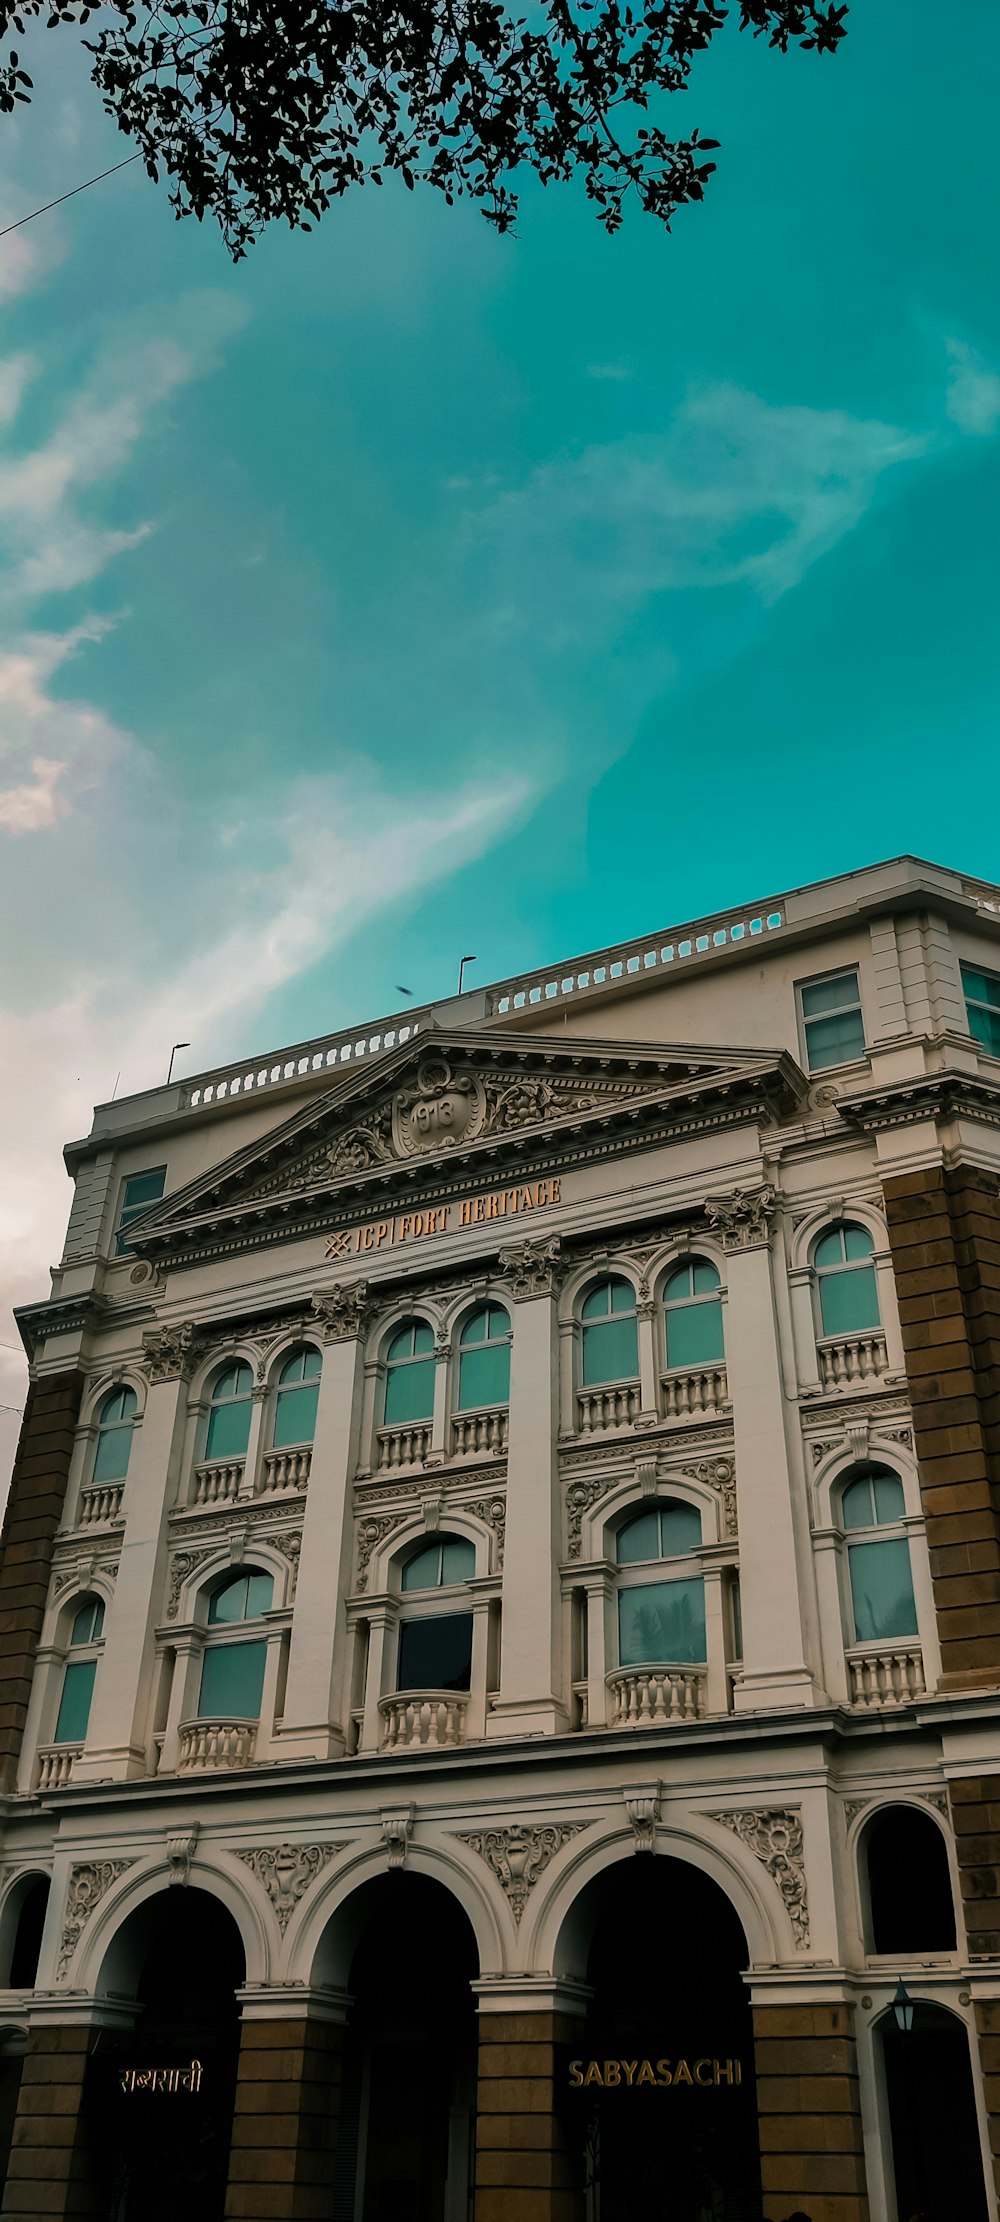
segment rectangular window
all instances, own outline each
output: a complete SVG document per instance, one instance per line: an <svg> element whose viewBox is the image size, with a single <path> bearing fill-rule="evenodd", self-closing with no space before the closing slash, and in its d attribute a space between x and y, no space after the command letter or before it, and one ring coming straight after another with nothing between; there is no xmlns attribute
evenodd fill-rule
<svg viewBox="0 0 1000 2222"><path fill-rule="evenodd" d="M807 1065L811 1072L859 1059L865 1052L865 1038L857 971L851 970L803 985L799 989Z"/></svg>
<svg viewBox="0 0 1000 2222"><path fill-rule="evenodd" d="M908 1543L904 1537L848 1546L856 1642L883 1641L913 1637L918 1633L912 1584Z"/></svg>
<svg viewBox="0 0 1000 2222"><path fill-rule="evenodd" d="M666 1354L668 1368L692 1367L723 1362L724 1354L722 1312L721 1302L715 1301L668 1306L665 1313L666 1327Z"/></svg>
<svg viewBox="0 0 1000 2222"><path fill-rule="evenodd" d="M71 1663L66 1666L54 1740L58 1744L83 1742L86 1735L97 1664L96 1657L88 1660Z"/></svg>
<svg viewBox="0 0 1000 2222"><path fill-rule="evenodd" d="M441 1690L464 1691L470 1688L471 1676L473 1619L471 1614L449 1614L403 1621L400 1631L399 1658L397 1685L398 1690Z"/></svg>
<svg viewBox="0 0 1000 2222"><path fill-rule="evenodd" d="M220 1721L231 1719L259 1719L267 1645L261 1640L227 1644L211 1644L205 1649L198 1712L200 1717Z"/></svg>
<svg viewBox="0 0 1000 2222"><path fill-rule="evenodd" d="M124 1180L116 1232L116 1256L128 1255L131 1247L126 1236L128 1226L163 1195L167 1168L162 1166L129 1176Z"/></svg>
<svg viewBox="0 0 1000 2222"><path fill-rule="evenodd" d="M963 964L961 972L969 1031L991 1055L1000 1057L1000 976L978 971Z"/></svg>
<svg viewBox="0 0 1000 2222"><path fill-rule="evenodd" d="M702 1663L706 1658L706 1636L704 1582L699 1578L623 1588L619 1593L619 1659L621 1666Z"/></svg>

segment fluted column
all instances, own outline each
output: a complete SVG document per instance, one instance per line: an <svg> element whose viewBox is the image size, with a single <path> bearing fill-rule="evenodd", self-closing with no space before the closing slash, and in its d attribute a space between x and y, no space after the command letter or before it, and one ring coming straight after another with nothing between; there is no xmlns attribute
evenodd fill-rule
<svg viewBox="0 0 1000 2222"><path fill-rule="evenodd" d="M559 1536L558 1472L556 1448L558 1425L558 1332L556 1314L557 1241L529 1240L502 1250L501 1263L509 1278L515 1309L510 1391L506 1534L503 1579L500 1694L487 1719L487 1736L534 1735L568 1729L569 1717L563 1693L562 1630L558 1576Z"/></svg>
<svg viewBox="0 0 1000 2222"><path fill-rule="evenodd" d="M339 1717L349 1704L345 1602L350 1583L352 1540L351 1482L358 1459L364 1333L371 1309L365 1281L334 1287L313 1299L313 1307L323 1340L323 1362L309 1481L307 1490L282 1727L273 1744L277 1756L309 1759L342 1755L346 1745L346 1721Z"/></svg>

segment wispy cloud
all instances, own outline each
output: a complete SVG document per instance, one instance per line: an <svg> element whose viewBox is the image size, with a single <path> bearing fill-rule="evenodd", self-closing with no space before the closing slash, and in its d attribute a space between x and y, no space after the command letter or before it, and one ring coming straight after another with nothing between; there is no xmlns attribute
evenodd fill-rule
<svg viewBox="0 0 1000 2222"><path fill-rule="evenodd" d="M948 341L949 370L947 404L947 415L960 432L973 437L992 437L1000 428L1000 377L975 350L956 339Z"/></svg>
<svg viewBox="0 0 1000 2222"><path fill-rule="evenodd" d="M64 797L56 792L57 784L67 769L65 762L39 756L32 759L31 768L33 776L31 781L0 790L0 825L15 835L39 831L52 826L68 811L69 806Z"/></svg>

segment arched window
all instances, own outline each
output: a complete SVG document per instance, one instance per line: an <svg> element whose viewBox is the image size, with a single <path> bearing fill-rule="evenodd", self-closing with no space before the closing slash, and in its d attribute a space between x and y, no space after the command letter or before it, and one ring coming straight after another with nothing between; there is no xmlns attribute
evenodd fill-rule
<svg viewBox="0 0 1000 2222"><path fill-rule="evenodd" d="M849 1536L848 1557L855 1641L860 1642L914 1637L918 1632L907 1535L904 1526L905 1500L900 1476L884 1466L871 1465L844 1486L841 1500L843 1525Z"/></svg>
<svg viewBox="0 0 1000 2222"><path fill-rule="evenodd" d="M598 1386L635 1379L639 1372L636 1306L635 1293L630 1283L621 1277L613 1276L603 1280L590 1290L582 1305L582 1378L585 1386Z"/></svg>
<svg viewBox="0 0 1000 2222"><path fill-rule="evenodd" d="M55 1744L82 1743L86 1736L100 1644L104 1622L104 1604L99 1598L91 1596L82 1600L76 1612L72 1625L54 1738Z"/></svg>
<svg viewBox="0 0 1000 2222"><path fill-rule="evenodd" d="M702 1543L701 1517L695 1508L683 1503L665 1501L640 1512L619 1529L616 1541L618 1576L619 1665L624 1666L700 1663L706 1660L706 1627L703 1577L691 1574L689 1557Z"/></svg>
<svg viewBox="0 0 1000 2222"><path fill-rule="evenodd" d="M872 1256L874 1245L870 1232L860 1224L844 1222L828 1230L815 1245L814 1260L819 1296L821 1331L825 1337L876 1329L881 1325L875 1271Z"/></svg>
<svg viewBox="0 0 1000 2222"><path fill-rule="evenodd" d="M235 1362L218 1375L212 1389L205 1449L205 1460L233 1459L245 1456L248 1445L252 1405L253 1376L250 1367L244 1362Z"/></svg>
<svg viewBox="0 0 1000 2222"><path fill-rule="evenodd" d="M279 1375L275 1401L273 1447L277 1449L310 1444L314 1437L322 1360L319 1350L312 1346L306 1346L287 1357Z"/></svg>
<svg viewBox="0 0 1000 2222"><path fill-rule="evenodd" d="M387 1353L384 1413L384 1423L389 1426L429 1420L433 1417L435 1367L432 1330L426 1322L415 1319L408 1321L396 1331L389 1344Z"/></svg>
<svg viewBox="0 0 1000 2222"><path fill-rule="evenodd" d="M715 1266L709 1260L693 1257L676 1266L667 1279L663 1292L666 1364L670 1369L720 1363L724 1357L722 1306L719 1294L720 1278Z"/></svg>
<svg viewBox="0 0 1000 2222"><path fill-rule="evenodd" d="M412 1601L400 1623L396 1686L399 1691L414 1690L467 1691L471 1680L473 1617L471 1611L440 1612L436 1609L438 1592L469 1582L475 1575L475 1548L469 1540L445 1535L421 1546L403 1565L400 1589Z"/></svg>
<svg viewBox="0 0 1000 2222"><path fill-rule="evenodd" d="M45 1919L50 1891L50 1877L35 1874L21 1888L10 1957L10 1966L4 1985L16 1990L33 1988L36 1980Z"/></svg>
<svg viewBox="0 0 1000 2222"><path fill-rule="evenodd" d="M956 1947L956 1922L951 1877L943 1834L929 1815L906 1805L880 1808L864 1828L861 1845L867 1884L868 1948L876 1954L913 1954L951 1952Z"/></svg>
<svg viewBox="0 0 1000 2222"><path fill-rule="evenodd" d="M510 1320L506 1310L494 1304L482 1306L466 1323L460 1337L457 1409L462 1412L480 1407L507 1404L509 1399L510 1361Z"/></svg>
<svg viewBox="0 0 1000 2222"><path fill-rule="evenodd" d="M269 1573L251 1568L226 1579L211 1595L208 1612L209 1633L203 1658L198 1715L212 1720L259 1719L267 1645L262 1616L272 1608L273 1580Z"/></svg>
<svg viewBox="0 0 1000 2222"><path fill-rule="evenodd" d="M130 1387L121 1386L110 1393L101 1403L97 1426L97 1436L91 1480L96 1484L123 1481L126 1476L132 1444L137 1402L135 1394Z"/></svg>

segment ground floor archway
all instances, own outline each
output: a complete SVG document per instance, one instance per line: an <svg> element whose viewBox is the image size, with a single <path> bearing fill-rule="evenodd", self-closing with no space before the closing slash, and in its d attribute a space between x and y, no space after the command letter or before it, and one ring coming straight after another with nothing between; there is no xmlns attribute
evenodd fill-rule
<svg viewBox="0 0 1000 2222"><path fill-rule="evenodd" d="M914 2001L912 2028L900 2029L892 2012L879 2025L886 2089L897 2222L953 2222L987 2222L988 2208L974 2089L973 2068L967 2028L957 2016L935 2006Z"/></svg>

